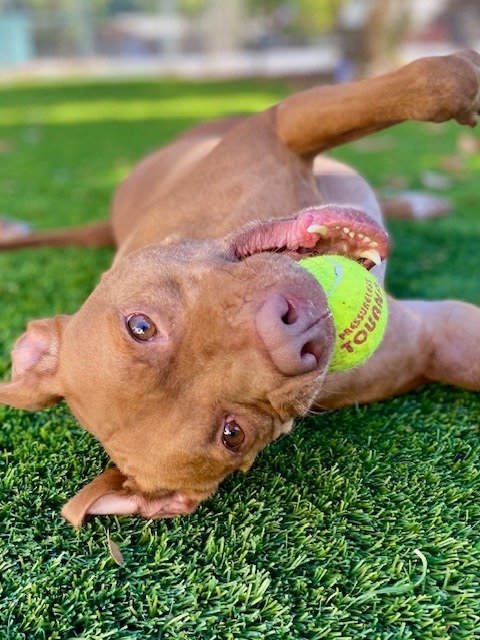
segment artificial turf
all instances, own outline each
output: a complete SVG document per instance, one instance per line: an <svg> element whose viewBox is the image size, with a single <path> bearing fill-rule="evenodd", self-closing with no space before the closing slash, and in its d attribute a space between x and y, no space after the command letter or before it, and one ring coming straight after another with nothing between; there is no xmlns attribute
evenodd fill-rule
<svg viewBox="0 0 480 640"><path fill-rule="evenodd" d="M263 451L248 475L235 474L190 517L167 521L145 521L134 518L95 518L78 533L58 515L63 503L104 468L108 460L95 440L78 426L64 404L33 414L1 406L0 638L16 639L236 639L263 638L472 639L480 636L480 442L478 394L438 385L367 407L355 407L304 420L293 433ZM290 90L288 84L253 81L200 84L175 81L76 83L12 87L0 89L0 215L22 219L46 229L105 217L113 188L143 154L201 119L227 114L254 112L278 100ZM336 153L359 168L377 188L400 181L417 189L422 171L456 167L448 194L455 200L453 216L418 224L402 222L392 224L393 249L388 288L399 297L455 297L480 304L479 257L480 225L479 154L472 153L451 164L444 159L456 153L458 126L409 124L381 134L377 152L353 145ZM113 257L110 250L74 249L39 249L0 255L0 377L8 377L10 347L29 319L76 311ZM117 566L108 551L107 529L124 556L124 567Z"/></svg>

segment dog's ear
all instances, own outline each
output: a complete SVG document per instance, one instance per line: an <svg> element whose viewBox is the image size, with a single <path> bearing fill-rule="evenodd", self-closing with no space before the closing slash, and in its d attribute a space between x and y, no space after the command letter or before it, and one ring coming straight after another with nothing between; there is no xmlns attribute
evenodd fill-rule
<svg viewBox="0 0 480 640"><path fill-rule="evenodd" d="M132 490L130 486L130 480L115 467L108 469L96 478L65 504L62 510L62 516L70 522L75 528L81 528L90 515L131 515L138 514L144 517L152 519L164 517L173 517L192 513L199 504L200 499L189 497L178 492L173 492L159 498L148 498Z"/></svg>
<svg viewBox="0 0 480 640"><path fill-rule="evenodd" d="M108 469L91 482L65 504L62 509L62 516L66 519L76 528L81 528L87 518L95 512L96 503L105 501L105 497L110 502L112 507L117 502L124 507L131 503L132 509L126 513L134 513L132 497L128 489L124 488L124 484L127 479L117 468L113 467Z"/></svg>
<svg viewBox="0 0 480 640"><path fill-rule="evenodd" d="M63 396L57 377L58 359L62 330L69 320L69 316L58 316L51 319L35 320L29 323L27 330L17 341L12 351L12 372L11 381L0 384L0 403L7 404L18 408L30 410L37 410L59 402Z"/></svg>
<svg viewBox="0 0 480 640"><path fill-rule="evenodd" d="M108 469L86 486L65 504L62 510L62 516L66 519L76 528L81 528L89 516L98 515L132 515L137 514L150 519L166 517L173 517L192 513L200 502L202 498L194 498L175 491L158 498L150 498L142 495L131 488L131 481L115 467Z"/></svg>

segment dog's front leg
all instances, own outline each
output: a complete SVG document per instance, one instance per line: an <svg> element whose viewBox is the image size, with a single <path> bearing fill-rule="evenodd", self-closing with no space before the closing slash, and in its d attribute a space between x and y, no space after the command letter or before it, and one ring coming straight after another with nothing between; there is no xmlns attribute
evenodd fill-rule
<svg viewBox="0 0 480 640"><path fill-rule="evenodd" d="M480 55L473 51L465 51L447 56L424 58L411 63L391 73L375 78L344 85L317 88L291 96L276 106L276 124L278 137L290 149L299 155L307 157L407 120L441 122L455 118L460 124L475 125L480 107Z"/></svg>

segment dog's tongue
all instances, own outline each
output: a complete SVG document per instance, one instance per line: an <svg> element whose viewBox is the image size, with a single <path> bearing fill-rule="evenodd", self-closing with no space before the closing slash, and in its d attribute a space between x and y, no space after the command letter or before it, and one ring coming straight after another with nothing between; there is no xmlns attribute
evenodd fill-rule
<svg viewBox="0 0 480 640"><path fill-rule="evenodd" d="M237 257L246 257L255 253L267 251L287 251L292 258L301 258L308 254L341 254L360 261L368 268L379 263L388 255L388 237L383 228L363 212L352 208L333 205L325 205L301 210L294 219L255 223L244 228L234 239L234 249Z"/></svg>

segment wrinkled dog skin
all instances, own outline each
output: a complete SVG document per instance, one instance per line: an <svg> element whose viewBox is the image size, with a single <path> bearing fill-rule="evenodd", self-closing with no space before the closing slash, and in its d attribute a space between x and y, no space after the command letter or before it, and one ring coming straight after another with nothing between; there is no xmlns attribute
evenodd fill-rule
<svg viewBox="0 0 480 640"><path fill-rule="evenodd" d="M296 262L305 255L340 253L357 260L383 281L388 244L376 198L364 180L351 169L320 155L325 150L406 120L441 122L451 119L474 126L480 106L480 56L470 51L450 56L419 60L385 76L348 85L318 88L295 95L256 116L197 126L169 145L143 160L116 192L110 222L66 232L25 236L4 241L0 248L9 249L42 244L104 244L112 239L119 249L114 263L77 314L32 321L12 351L12 379L0 385L0 402L35 411L65 399L80 424L97 437L115 465L93 480L65 505L62 514L78 528L90 515L138 513L151 519L191 513L234 469L248 470L260 449L292 427L293 420L313 407L330 408L385 398L429 381L439 381L480 390L480 311L462 302L389 301L389 324L381 347L367 363L351 372L328 373L335 333L325 295L318 282ZM457 341L443 339L452 333L462 337Z"/></svg>

